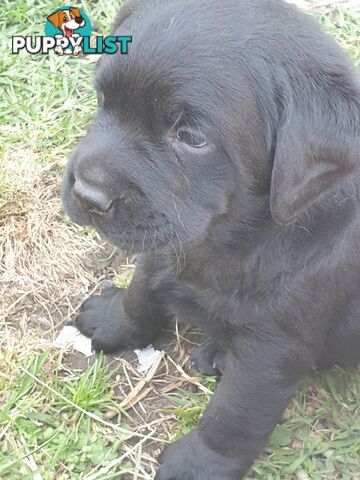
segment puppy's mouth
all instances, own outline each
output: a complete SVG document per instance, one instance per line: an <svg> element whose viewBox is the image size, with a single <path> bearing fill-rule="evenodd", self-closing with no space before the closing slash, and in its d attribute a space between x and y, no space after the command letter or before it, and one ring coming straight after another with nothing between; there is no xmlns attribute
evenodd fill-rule
<svg viewBox="0 0 360 480"><path fill-rule="evenodd" d="M116 202L106 214L88 214L91 216L92 224L103 237L120 248L130 253L139 253L162 248L166 246L172 239L174 232L170 222L165 215L158 212L155 214L150 212L140 215L128 218L123 210L116 208Z"/></svg>
<svg viewBox="0 0 360 480"><path fill-rule="evenodd" d="M124 199L120 197L113 200L109 206L105 211L99 211L91 208L87 208L80 203L72 191L69 199L64 198L65 211L74 222L82 226L93 226L103 238L125 251L132 253L139 253L148 251L161 249L170 244L174 245L175 241L177 237L171 223L165 214L153 208L142 198Z"/></svg>
<svg viewBox="0 0 360 480"><path fill-rule="evenodd" d="M157 250L171 245L173 249L179 236L167 215L154 205L152 201L140 187L132 183L122 184L122 189L109 189L106 194L103 189L89 188L80 180L75 178L70 165L69 169L65 173L61 190L61 196L65 211L72 221L82 226L92 226L98 231L100 235L113 244L130 253L137 253L152 250Z"/></svg>
<svg viewBox="0 0 360 480"><path fill-rule="evenodd" d="M73 32L73 29L69 28L65 26L64 27L66 37L71 37Z"/></svg>

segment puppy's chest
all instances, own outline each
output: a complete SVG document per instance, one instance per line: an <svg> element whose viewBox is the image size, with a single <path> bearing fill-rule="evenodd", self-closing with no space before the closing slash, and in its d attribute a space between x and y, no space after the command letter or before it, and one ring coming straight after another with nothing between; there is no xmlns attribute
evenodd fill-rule
<svg viewBox="0 0 360 480"><path fill-rule="evenodd" d="M211 288L205 286L184 281L175 277L172 277L162 283L159 290L161 297L166 299L167 307L180 321L199 326L205 330L208 325L217 317L216 312L223 296Z"/></svg>
<svg viewBox="0 0 360 480"><path fill-rule="evenodd" d="M245 277L239 266L235 268L230 268L207 262L200 259L202 261L195 261L186 265L180 272L172 265L163 271L158 283L157 288L162 298L165 298L168 309L180 320L199 326L206 331L213 330L217 331L220 326L222 332L227 321L231 323L231 319L237 315L244 298L253 287L248 283L255 284L249 275Z"/></svg>

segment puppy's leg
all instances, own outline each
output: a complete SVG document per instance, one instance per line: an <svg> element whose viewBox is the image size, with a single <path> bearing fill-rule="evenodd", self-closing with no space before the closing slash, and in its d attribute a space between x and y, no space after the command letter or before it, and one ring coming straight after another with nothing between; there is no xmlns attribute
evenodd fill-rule
<svg viewBox="0 0 360 480"><path fill-rule="evenodd" d="M283 412L296 390L299 378L314 364L309 358L309 352L303 352L301 347L285 336L277 336L274 340L270 338L260 341L244 338L234 351L227 354L225 370L221 382L208 407L197 429L166 450L161 459L161 465L155 480L240 480L254 460L262 451L269 435L281 418Z"/></svg>
<svg viewBox="0 0 360 480"><path fill-rule="evenodd" d="M109 353L117 351L122 347L141 348L152 342L170 317L159 299L155 290L151 289L151 279L154 272L154 266L151 259L144 257L139 261L132 281L128 289L123 289L112 287L102 291L100 295L91 297L83 303L80 314L75 321L77 328L85 335L91 338L94 350Z"/></svg>
<svg viewBox="0 0 360 480"><path fill-rule="evenodd" d="M207 375L217 375L222 374L225 368L225 353L217 344L212 338L207 338L204 342L200 344L192 354L190 360L193 366L201 373Z"/></svg>

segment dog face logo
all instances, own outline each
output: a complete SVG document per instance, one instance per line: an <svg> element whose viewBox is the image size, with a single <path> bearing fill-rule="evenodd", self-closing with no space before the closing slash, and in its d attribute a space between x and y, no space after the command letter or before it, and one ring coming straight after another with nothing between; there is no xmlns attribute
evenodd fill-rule
<svg viewBox="0 0 360 480"><path fill-rule="evenodd" d="M73 31L85 25L85 19L81 16L79 8L70 7L68 10L59 10L51 14L47 18L55 27L63 31L64 36L69 37L73 35Z"/></svg>
<svg viewBox="0 0 360 480"><path fill-rule="evenodd" d="M59 40L62 38L71 40L70 46L66 48L59 46L54 49L59 55L68 54L77 55L83 51L80 45L82 37L91 35L91 24L89 19L83 10L77 7L69 6L64 6L51 13L47 18L45 29L46 35L53 36Z"/></svg>

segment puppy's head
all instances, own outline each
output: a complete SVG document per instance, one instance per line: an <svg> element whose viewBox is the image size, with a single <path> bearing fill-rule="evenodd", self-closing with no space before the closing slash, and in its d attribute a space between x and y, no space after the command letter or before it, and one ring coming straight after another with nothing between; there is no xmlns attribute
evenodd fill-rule
<svg viewBox="0 0 360 480"><path fill-rule="evenodd" d="M93 225L116 245L135 251L182 242L198 242L221 231L230 234L240 227L245 229L263 221L287 224L293 222L319 198L353 172L358 156L359 91L347 62L335 44L324 35L312 21L292 8L277 2L226 0L220 4L214 0L186 0L182 2L158 0L154 2L131 2L120 12L115 29L115 35L134 35L128 56L103 55L95 80L99 101L98 110L86 136L72 154L63 180L62 197L66 211L76 223Z"/></svg>
<svg viewBox="0 0 360 480"><path fill-rule="evenodd" d="M75 7L71 7L66 10L59 10L48 16L47 19L57 28L61 30L74 30L84 26L85 22L84 18L81 16L80 9Z"/></svg>

